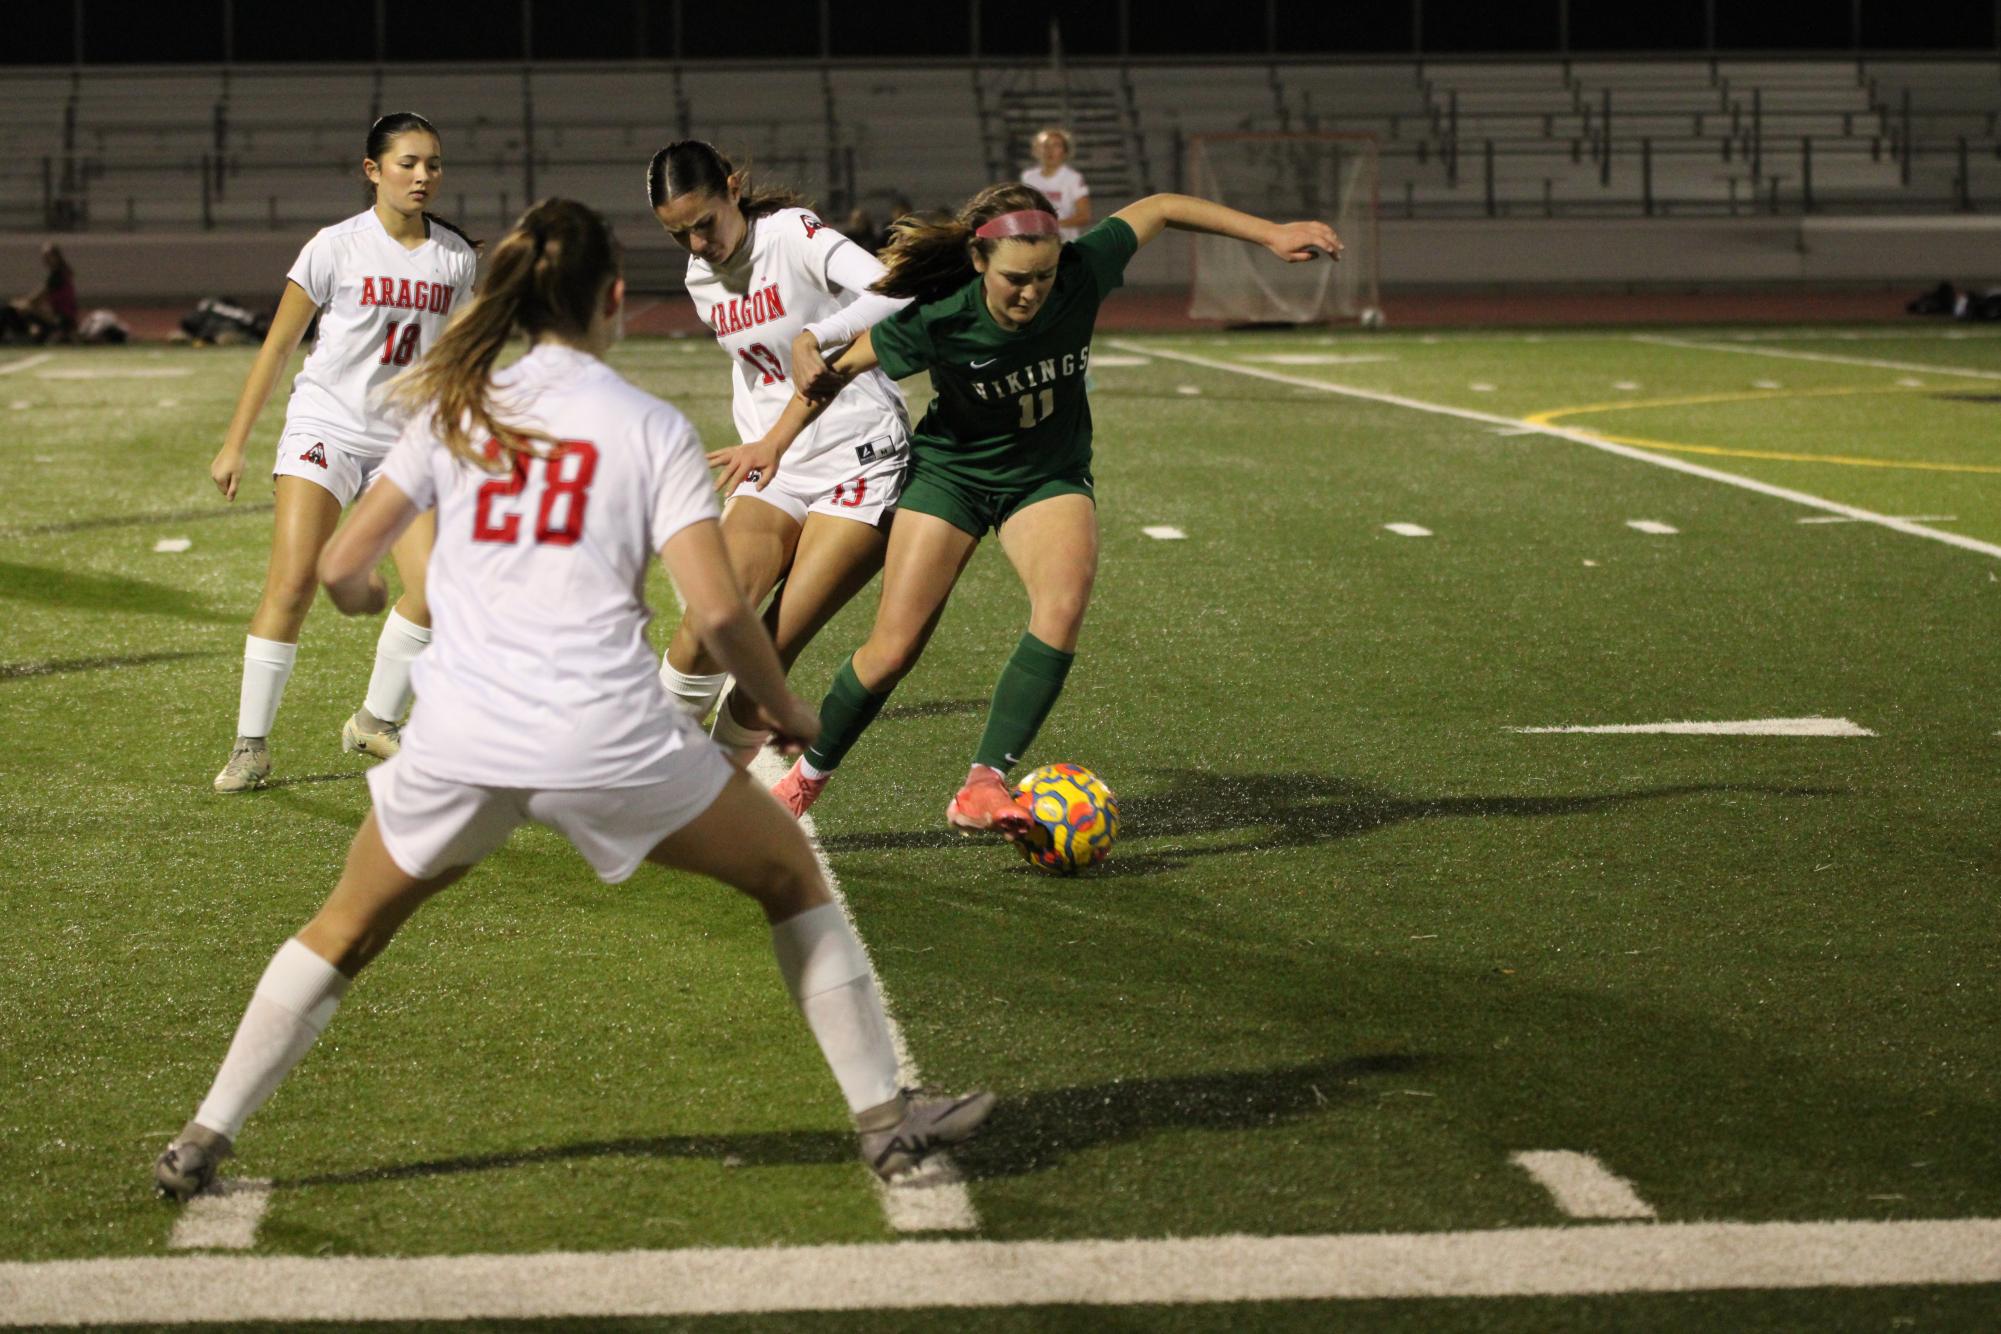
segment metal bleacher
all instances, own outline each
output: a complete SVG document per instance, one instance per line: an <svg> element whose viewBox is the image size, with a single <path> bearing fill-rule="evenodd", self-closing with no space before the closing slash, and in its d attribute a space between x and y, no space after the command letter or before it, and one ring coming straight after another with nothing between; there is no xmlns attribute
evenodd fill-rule
<svg viewBox="0 0 2001 1334"><path fill-rule="evenodd" d="M1180 186L1188 136L1218 131L1368 133L1380 144L1382 210L1391 217L1966 211L2001 199L2001 60L1738 60L1721 59L1607 61L1512 60L1321 62L1070 61L545 63L540 65L129 67L0 73L0 227L11 229L301 229L360 208L363 130L380 111L409 108L431 116L443 132L448 167L439 209L489 231L537 194L570 193L601 206L622 226L646 222L640 170L654 149L677 136L708 137L763 178L793 185L836 215L864 205L879 219L896 205L942 206L1027 163L1027 138L1044 123L1066 123L1101 214L1133 195Z"/></svg>

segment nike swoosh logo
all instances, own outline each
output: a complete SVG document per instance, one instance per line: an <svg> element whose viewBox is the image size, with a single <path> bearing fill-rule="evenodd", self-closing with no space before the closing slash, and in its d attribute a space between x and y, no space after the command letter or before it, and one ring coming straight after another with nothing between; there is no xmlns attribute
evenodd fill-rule
<svg viewBox="0 0 2001 1334"><path fill-rule="evenodd" d="M993 364L998 358L990 358L985 361L973 361L969 363L972 369L980 369Z"/></svg>

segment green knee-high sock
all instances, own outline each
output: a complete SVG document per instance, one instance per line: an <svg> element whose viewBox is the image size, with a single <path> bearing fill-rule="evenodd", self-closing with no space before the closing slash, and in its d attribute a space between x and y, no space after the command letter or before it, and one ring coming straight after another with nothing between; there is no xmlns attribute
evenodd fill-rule
<svg viewBox="0 0 2001 1334"><path fill-rule="evenodd" d="M849 750L878 715L891 692L872 693L861 684L854 670L852 656L838 671L820 708L821 732L814 745L806 751L805 758L817 771L830 772L837 768Z"/></svg>
<svg viewBox="0 0 2001 1334"><path fill-rule="evenodd" d="M1003 670L992 697L987 723L973 762L993 767L1005 774L1025 754L1061 692L1075 654L1054 649L1031 634L1023 635Z"/></svg>

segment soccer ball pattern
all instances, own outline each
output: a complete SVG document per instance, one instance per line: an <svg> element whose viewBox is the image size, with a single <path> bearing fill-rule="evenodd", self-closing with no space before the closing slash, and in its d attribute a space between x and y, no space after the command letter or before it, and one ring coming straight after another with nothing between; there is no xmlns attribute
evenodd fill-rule
<svg viewBox="0 0 2001 1334"><path fill-rule="evenodd" d="M1042 766L1026 776L1017 787L1017 801L1035 820L1028 836L1018 844L1026 859L1041 870L1066 876L1099 863L1108 855L1118 835L1120 819L1118 801L1107 785L1092 771L1070 762Z"/></svg>

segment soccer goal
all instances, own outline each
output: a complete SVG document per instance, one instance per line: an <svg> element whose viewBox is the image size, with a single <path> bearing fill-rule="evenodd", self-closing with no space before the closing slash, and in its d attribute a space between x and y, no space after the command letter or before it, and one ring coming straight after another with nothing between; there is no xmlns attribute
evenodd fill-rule
<svg viewBox="0 0 2001 1334"><path fill-rule="evenodd" d="M1281 264L1240 241L1203 235L1194 236L1190 317L1234 323L1325 323L1352 318L1370 326L1380 322L1377 223L1379 160L1373 135L1329 133L1243 133L1201 133L1188 140L1188 192L1276 221L1316 219L1331 223L1344 244L1340 263Z"/></svg>

